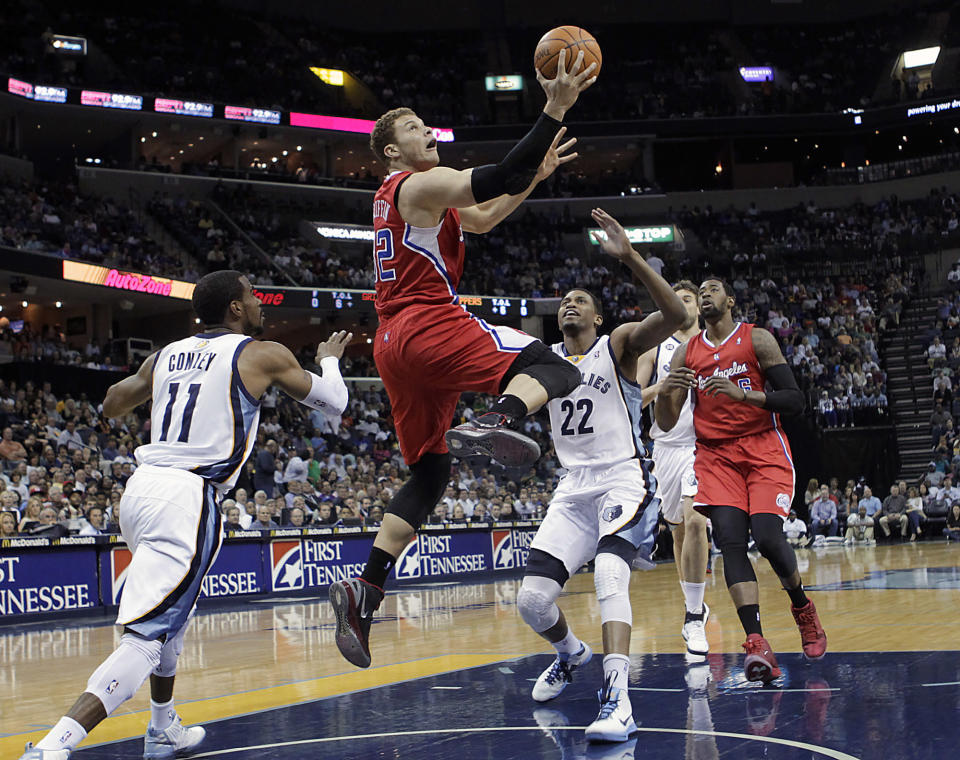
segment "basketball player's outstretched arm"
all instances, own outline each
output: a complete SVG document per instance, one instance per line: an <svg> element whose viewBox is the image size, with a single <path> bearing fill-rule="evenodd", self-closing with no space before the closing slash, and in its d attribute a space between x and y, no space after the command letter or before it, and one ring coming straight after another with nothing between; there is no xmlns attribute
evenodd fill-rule
<svg viewBox="0 0 960 760"><path fill-rule="evenodd" d="M561 145L560 141L566 132L566 127L560 128L530 185L519 195L504 195L476 206L460 208L462 228L468 232L482 234L488 232L512 213L530 194L539 183L551 175L559 165L569 162L578 157L578 153L566 153L576 142L576 138L572 138Z"/></svg>
<svg viewBox="0 0 960 760"><path fill-rule="evenodd" d="M281 344L269 341L251 341L239 356L238 365L243 382L250 394L257 398L264 393L269 386L275 384L284 392L299 402L332 415L342 414L347 402L347 390L339 371L339 360L354 334L342 331L333 334L326 342L319 344L315 360L322 368L322 376L303 369L291 351Z"/></svg>
<svg viewBox="0 0 960 760"><path fill-rule="evenodd" d="M689 391L695 384L695 374L693 370L685 366L687 344L683 344L675 351L670 366L670 371L660 384L660 389L654 409L654 416L658 426L665 431L671 430L679 418L682 407Z"/></svg>
<svg viewBox="0 0 960 760"><path fill-rule="evenodd" d="M532 182L558 131L565 113L576 101L580 93L596 80L591 76L595 63L581 71L583 55L581 50L571 71L567 71L563 59L565 51L560 52L557 77L549 81L538 74L538 78L547 95L547 101L540 117L528 134L514 147L500 163L462 170L439 166L420 172L414 172L404 183L398 197L398 209L405 220L417 210L429 211L433 217L438 217L448 208L461 209L489 201L505 194L515 195L522 194Z"/></svg>
<svg viewBox="0 0 960 760"><path fill-rule="evenodd" d="M650 382L654 374L657 351L657 347L653 347L639 357L637 364L636 377L636 382L641 388L642 405L644 408L656 399L661 386L659 382L651 385Z"/></svg>
<svg viewBox="0 0 960 760"><path fill-rule="evenodd" d="M714 376L707 379L704 385L703 391L713 396L724 395L736 402L745 403L777 413L791 415L800 414L804 407L804 397L791 370L786 363L776 339L765 329L757 327L752 330L752 344L760 366L772 390L746 390L725 377Z"/></svg>
<svg viewBox="0 0 960 760"><path fill-rule="evenodd" d="M640 322L632 322L620 326L611 333L611 346L618 361L629 379L634 376L639 356L655 347L681 327L687 316L683 302L665 279L646 263L642 256L634 250L622 226L611 216L597 207L590 214L603 231L606 237L598 240L603 251L624 263L645 286L658 309Z"/></svg>
<svg viewBox="0 0 960 760"><path fill-rule="evenodd" d="M155 352L144 361L137 373L114 384L107 391L102 407L104 416L108 418L120 417L132 411L137 407L150 400L152 393L152 376L154 363L159 352Z"/></svg>

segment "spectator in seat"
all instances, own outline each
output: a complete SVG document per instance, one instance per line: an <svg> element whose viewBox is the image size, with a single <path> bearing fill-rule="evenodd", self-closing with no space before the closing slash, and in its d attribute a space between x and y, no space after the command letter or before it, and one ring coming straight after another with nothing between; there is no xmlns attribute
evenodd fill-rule
<svg viewBox="0 0 960 760"><path fill-rule="evenodd" d="M836 536L838 531L837 504L830 496L828 485L822 485L820 491L820 496L811 506L810 514L812 535L822 534L826 536Z"/></svg>
<svg viewBox="0 0 960 760"><path fill-rule="evenodd" d="M924 517L922 496L916 487L910 486L907 491L906 512L910 536L910 541L915 541L918 535L922 533L921 523ZM921 484L921 488L925 493L927 488Z"/></svg>
<svg viewBox="0 0 960 760"><path fill-rule="evenodd" d="M942 498L939 493L935 498L928 494L923 500L923 520L928 536L935 536L942 530L942 526L945 525L947 516L950 511L953 502L947 498L945 493Z"/></svg>
<svg viewBox="0 0 960 760"><path fill-rule="evenodd" d="M272 520L273 507L268 504L258 505L256 511L257 518L250 526L249 530L258 530L262 531L279 529L279 526Z"/></svg>
<svg viewBox="0 0 960 760"><path fill-rule="evenodd" d="M808 514L812 503L818 499L820 494L819 484L817 478L811 478L808 482L804 495L804 502L808 510Z"/></svg>
<svg viewBox="0 0 960 760"><path fill-rule="evenodd" d="M3 460L4 469L10 470L14 467L21 461L25 460L27 456L26 450L22 444L13 438L13 431L11 427L7 427L3 429L2 436L0 440L0 460Z"/></svg>
<svg viewBox="0 0 960 760"><path fill-rule="evenodd" d="M224 509L225 520L223 526L224 532L236 531L240 531L244 529L240 521L241 515L240 508L234 504Z"/></svg>
<svg viewBox="0 0 960 760"><path fill-rule="evenodd" d="M823 390L818 404L818 410L821 420L821 424L825 427L830 428L837 427L838 421L834 400L827 390Z"/></svg>
<svg viewBox="0 0 960 760"><path fill-rule="evenodd" d="M305 514L303 508L296 506L289 511L289 522L283 527L290 528L303 528L305 525Z"/></svg>
<svg viewBox="0 0 960 760"><path fill-rule="evenodd" d="M369 525L376 526L380 525L383 519L383 507L374 505L370 509L364 524Z"/></svg>
<svg viewBox="0 0 960 760"><path fill-rule="evenodd" d="M866 508L861 504L855 514L851 514L847 522L847 526L845 538L848 543L859 542L872 542L874 539L874 520L868 516Z"/></svg>
<svg viewBox="0 0 960 760"><path fill-rule="evenodd" d="M941 342L940 336L935 336L933 341L928 348L926 354L929 368L940 367L946 363L946 356L947 348L945 344Z"/></svg>
<svg viewBox="0 0 960 760"><path fill-rule="evenodd" d="M461 504L457 503L453 509L452 515L451 522L462 523L466 523L466 517L465 512Z"/></svg>
<svg viewBox="0 0 960 760"><path fill-rule="evenodd" d="M429 517L428 522L435 524L447 522L447 506L441 499L441 502L437 504L433 511Z"/></svg>
<svg viewBox="0 0 960 760"><path fill-rule="evenodd" d="M878 521L886 537L891 537L891 526L899 523L901 535L904 539L907 534L908 519L906 513L906 498L900 494L898 484L891 485L890 495L883 501L882 514Z"/></svg>
<svg viewBox="0 0 960 760"><path fill-rule="evenodd" d="M783 529L787 539L788 543L795 547L807 545L807 528L805 523L798 518L795 511L791 510L788 518L784 523Z"/></svg>
<svg viewBox="0 0 960 760"><path fill-rule="evenodd" d="M18 536L16 513L9 511L0 512L0 538L8 538Z"/></svg>
<svg viewBox="0 0 960 760"><path fill-rule="evenodd" d="M87 524L80 530L79 535L84 536L90 536L103 535L105 526L104 513L103 507L95 505L88 508L86 515Z"/></svg>
<svg viewBox="0 0 960 760"><path fill-rule="evenodd" d="M956 502L952 506L946 518L946 526L943 531L948 540L960 541L960 502Z"/></svg>
<svg viewBox="0 0 960 760"><path fill-rule="evenodd" d="M337 517L333 510L332 503L328 501L320 503L315 513L313 521L314 525L322 526L331 525L337 523Z"/></svg>

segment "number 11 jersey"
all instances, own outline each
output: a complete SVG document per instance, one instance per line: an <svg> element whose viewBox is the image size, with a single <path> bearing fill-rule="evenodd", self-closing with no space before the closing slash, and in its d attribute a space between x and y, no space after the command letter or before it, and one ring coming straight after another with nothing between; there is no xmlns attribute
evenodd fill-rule
<svg viewBox="0 0 960 760"><path fill-rule="evenodd" d="M196 335L169 344L157 353L152 376L151 442L135 449L137 463L187 470L209 480L222 492L232 488L253 446L259 421L260 402L247 391L240 378L237 362L240 353L251 338L235 333L210 333Z"/></svg>
<svg viewBox="0 0 960 760"><path fill-rule="evenodd" d="M552 439L560 464L567 469L585 466L609 465L645 456L645 449L641 440L642 426L641 416L642 404L640 387L621 376L610 343L609 336L600 336L583 355L569 355L562 343L553 344L553 351L577 366L581 372L581 385L566 397L554 399L548 402Z"/></svg>

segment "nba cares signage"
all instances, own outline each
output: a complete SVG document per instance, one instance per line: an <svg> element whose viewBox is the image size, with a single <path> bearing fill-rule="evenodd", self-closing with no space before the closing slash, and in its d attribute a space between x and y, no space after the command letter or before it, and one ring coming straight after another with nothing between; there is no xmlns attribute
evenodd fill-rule
<svg viewBox="0 0 960 760"><path fill-rule="evenodd" d="M98 285L119 290L131 291L184 300L191 300L195 284L154 275L124 271L64 259L63 266L63 279Z"/></svg>

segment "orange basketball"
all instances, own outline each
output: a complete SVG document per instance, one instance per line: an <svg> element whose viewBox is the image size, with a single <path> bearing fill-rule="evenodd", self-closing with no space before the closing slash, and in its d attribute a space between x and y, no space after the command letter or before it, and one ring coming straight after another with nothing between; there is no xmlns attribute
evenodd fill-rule
<svg viewBox="0 0 960 760"><path fill-rule="evenodd" d="M6 329L10 325L10 321L6 316L0 318L0 330Z"/></svg>
<svg viewBox="0 0 960 760"><path fill-rule="evenodd" d="M547 32L538 42L534 57L534 65L546 78L551 79L556 76L558 65L558 57L561 50L565 49L565 64L569 72L580 51L584 53L582 71L595 61L596 67L590 76L598 76L602 62L602 53L596 39L586 30L579 27L567 25L555 28Z"/></svg>

